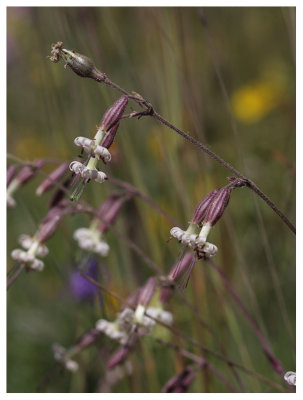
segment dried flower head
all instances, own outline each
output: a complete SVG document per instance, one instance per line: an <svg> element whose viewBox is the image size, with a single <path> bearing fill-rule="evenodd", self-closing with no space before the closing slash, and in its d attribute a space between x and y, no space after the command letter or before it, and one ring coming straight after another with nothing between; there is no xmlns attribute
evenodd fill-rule
<svg viewBox="0 0 303 400"><path fill-rule="evenodd" d="M82 77L92 78L93 79L100 82L104 81L106 79L106 75L98 70L95 66L91 59L86 56L81 54L74 51L63 48L63 42L60 41L53 45L52 44L50 60L51 61L56 63L62 58L66 65L67 65L78 75Z"/></svg>

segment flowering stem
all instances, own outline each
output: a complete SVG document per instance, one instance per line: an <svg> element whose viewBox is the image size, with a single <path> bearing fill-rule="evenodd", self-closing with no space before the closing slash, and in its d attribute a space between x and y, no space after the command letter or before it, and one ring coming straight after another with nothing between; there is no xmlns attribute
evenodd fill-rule
<svg viewBox="0 0 303 400"><path fill-rule="evenodd" d="M142 115L147 115L151 116L156 119L163 124L180 135L210 156L212 158L218 162L223 166L230 171L236 176L242 179L246 182L246 186L255 192L282 220L290 229L294 233L296 233L296 228L289 220L266 195L258 187L253 181L243 175L231 165L211 150L205 145L198 141L194 138L172 124L155 111L152 105L148 101L143 98L132 95L115 83L111 81L107 76L104 81L100 81L96 80L98 82L103 83L113 88L126 95L131 99L147 109L147 112Z"/></svg>
<svg viewBox="0 0 303 400"><path fill-rule="evenodd" d="M83 180L78 183L71 196L70 195L70 200L73 201L78 201L82 194L87 180ZM94 138L95 144L96 146L100 144L106 132L103 129L99 128ZM86 166L88 169L95 170L97 166L98 160L96 157L91 156L88 161L87 166Z"/></svg>
<svg viewBox="0 0 303 400"><path fill-rule="evenodd" d="M255 372L250 370L243 366L231 360L225 356L210 349L193 339L187 336L182 332L165 323L149 314L145 310L145 315L160 325L171 331L172 333L181 338L182 338L193 345L205 351L205 352L214 356L222 361L224 361L229 365L231 365L246 373L255 377L273 387L281 391L285 391L281 386L267 379ZM127 305L131 309L135 310L136 307L134 305L123 298L120 295L105 287L95 280L87 275L81 272L80 274L86 279L95 285L101 290L119 300L123 304ZM161 340L163 344L165 343L169 346L175 348L181 348L171 343L167 343ZM160 341L160 338L155 340ZM196 358L198 356L192 355Z"/></svg>

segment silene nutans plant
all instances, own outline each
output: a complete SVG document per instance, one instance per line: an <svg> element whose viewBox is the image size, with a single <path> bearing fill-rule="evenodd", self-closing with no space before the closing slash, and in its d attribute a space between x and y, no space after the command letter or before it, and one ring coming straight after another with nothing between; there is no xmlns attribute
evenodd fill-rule
<svg viewBox="0 0 303 400"><path fill-rule="evenodd" d="M32 211L33 226L20 230L8 255L10 268L7 275L7 287L10 301L23 287L34 288L41 284L40 293L57 303L59 298L66 319L61 330L54 313L54 330L40 341L49 340L48 352L36 383L37 392L59 390L101 392L163 392L168 393L195 392L295 392L296 381L295 364L286 354L293 352L292 324L279 282L280 270L276 269L267 234L271 218L291 235L296 233L294 224L265 191L257 186L258 174L250 173L244 156L243 173L216 153L214 144L206 145L208 135L193 135L162 115L161 102L151 101L134 91L130 92L111 79L91 58L58 41L51 46L46 62L59 79L71 79L75 91L81 78L90 78L90 84L101 90L108 90L98 105L100 120L95 131L88 134L74 128L69 159L43 157L28 161L9 153L7 173L7 198L8 216L31 207L23 200L30 195L42 205ZM229 111L236 140L241 148L232 109L204 11L198 8L197 18L206 35L214 76ZM275 307L290 337L286 341L279 331L275 337L264 309L269 305L259 304L258 293L266 290L265 283L278 299ZM185 101L184 121L197 118L196 94L190 74L178 99L176 94L167 93L167 99L176 105L180 101ZM166 87L174 75L195 67L185 64L196 60L184 57L181 69L177 52ZM254 231L253 239L245 233L236 214L253 213L248 207L254 207L257 217L250 216L245 221ZM269 266L262 279L259 266L253 265L251 276L248 272L259 252ZM209 168L208 162L227 170L225 182ZM48 292L45 285L56 271L61 280ZM138 151L138 140L131 137L134 125L141 133L142 151ZM257 94L258 85L246 89L241 101ZM286 157L275 151L277 159L290 170ZM147 149L157 160L151 169ZM143 89L148 97L148 88L158 84L156 78ZM182 154L178 152L177 136L182 138ZM60 119L53 118L52 124L60 129ZM267 86L262 93L272 103ZM259 205L267 211L265 224ZM238 242L235 232L243 232ZM166 132L174 134L170 142ZM67 376L71 383L62 382ZM243 208L236 210L242 200ZM120 177L134 177L132 181ZM247 101L252 109L255 103Z"/></svg>

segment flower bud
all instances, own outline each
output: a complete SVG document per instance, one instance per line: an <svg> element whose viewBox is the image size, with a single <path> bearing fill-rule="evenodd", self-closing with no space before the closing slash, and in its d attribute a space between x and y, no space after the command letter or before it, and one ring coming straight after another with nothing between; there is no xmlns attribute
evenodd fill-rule
<svg viewBox="0 0 303 400"><path fill-rule="evenodd" d="M144 316L146 309L154 294L156 289L156 279L157 278L153 277L148 279L146 283L143 287L138 299L138 303L137 307L135 311L135 320L136 322L144 325L145 323L150 324L148 323L154 324L154 321L153 321L148 318Z"/></svg>
<svg viewBox="0 0 303 400"><path fill-rule="evenodd" d="M146 307L147 307L153 296L156 288L156 278L154 277L152 277L148 279L146 283L143 287L138 300L138 304L143 306Z"/></svg>
<svg viewBox="0 0 303 400"><path fill-rule="evenodd" d="M92 328L90 331L86 332L77 340L76 344L75 344L77 348L82 350L82 349L86 348L92 344L97 340L101 333L100 331L95 328Z"/></svg>
<svg viewBox="0 0 303 400"><path fill-rule="evenodd" d="M61 216L62 215L58 214L51 219L44 223L42 223L37 234L36 238L39 243L43 243L49 239L54 234L58 227L61 221Z"/></svg>
<svg viewBox="0 0 303 400"><path fill-rule="evenodd" d="M18 165L12 165L8 168L7 173L7 187L8 187L14 176L16 172L18 167L16 166Z"/></svg>
<svg viewBox="0 0 303 400"><path fill-rule="evenodd" d="M64 162L49 175L49 177L44 180L39 186L36 190L36 194L39 196L41 195L50 189L55 185L57 180L59 180L64 174L67 171L69 163L65 162Z"/></svg>
<svg viewBox="0 0 303 400"><path fill-rule="evenodd" d="M115 221L122 206L124 202L124 199L114 200L110 208L103 214L99 214L104 221L109 224L111 224ZM99 224L99 230L101 233L105 233L109 228L109 226L101 221Z"/></svg>
<svg viewBox="0 0 303 400"><path fill-rule="evenodd" d="M16 177L15 179L19 182L19 185L25 184L27 182L36 174L37 170L41 168L45 163L45 161L41 159L39 159L35 161L34 162L31 166L27 166L23 167Z"/></svg>
<svg viewBox="0 0 303 400"><path fill-rule="evenodd" d="M178 262L174 264L170 271L168 275L169 278L175 281L183 274L195 259L195 255L191 252L187 252Z"/></svg>
<svg viewBox="0 0 303 400"><path fill-rule="evenodd" d="M126 345L127 346L124 346L119 349L112 355L107 363L107 368L110 369L111 369L120 364L124 362L125 358L126 358L130 351L130 347Z"/></svg>
<svg viewBox="0 0 303 400"><path fill-rule="evenodd" d="M194 215L192 219L192 222L197 224L200 225L203 221L205 217L207 209L210 204L218 192L218 190L216 189L211 192L204 198L202 200L198 205L195 211Z"/></svg>
<svg viewBox="0 0 303 400"><path fill-rule="evenodd" d="M105 113L101 121L100 128L106 132L110 130L114 125L118 123L122 116L128 102L128 98L127 96L123 96L117 100ZM103 147L102 143L101 144Z"/></svg>
<svg viewBox="0 0 303 400"><path fill-rule="evenodd" d="M115 138L116 134L117 131L119 126L119 122L116 123L116 124L111 127L102 140L101 145L102 146L105 148L109 148L112 144Z"/></svg>
<svg viewBox="0 0 303 400"><path fill-rule="evenodd" d="M203 221L204 223L208 223L212 226L214 226L219 219L220 219L223 214L223 213L229 202L230 197L232 189L232 188L228 186L226 186L218 190L217 194L215 195L207 209L207 211L205 217Z"/></svg>

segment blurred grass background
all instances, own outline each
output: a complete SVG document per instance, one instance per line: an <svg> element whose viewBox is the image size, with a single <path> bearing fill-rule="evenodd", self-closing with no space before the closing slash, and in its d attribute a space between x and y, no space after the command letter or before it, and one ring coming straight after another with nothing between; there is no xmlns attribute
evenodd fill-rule
<svg viewBox="0 0 303 400"><path fill-rule="evenodd" d="M25 161L46 157L72 161L78 154L72 140L78 136L92 136L104 112L120 96L114 90L78 76L63 67L63 63L53 64L48 60L51 44L61 40L65 47L89 56L109 78L127 90L137 92L150 101L161 115L202 142L256 182L261 188L294 223L295 215L295 8L204 8L207 30L202 26L197 8L90 8L8 7L7 12L7 151ZM226 213L209 237L219 248L216 260L253 316L286 370L295 370L295 237L275 214L261 201L245 189L234 191ZM72 237L75 228L89 225L89 217L78 215L64 220L56 235L49 241L50 252L43 273L21 275L8 293L7 340L7 392L34 392L53 363L51 347L55 341L67 346L72 345L80 334L94 326L96 320L106 315L113 318L120 305L107 296L103 298L105 309L97 302L76 304L68 291L69 274L81 255ZM213 189L225 185L230 173L199 150L151 118L122 121L113 149L114 161L104 169L116 177L131 183L146 193L185 229L200 199ZM209 264L198 262L185 294L221 340L230 358L272 380L279 381L263 354L261 347L250 327ZM123 208L116 226L134 241L167 273L177 256L180 247L173 241L166 243L172 225L140 199L135 199ZM112 389L117 392L158 392L169 378L182 370L188 362L148 337L142 340L141 348L131 356L134 373ZM106 236L112 248L107 258L99 260L100 280L125 298L154 272L122 241L110 231ZM17 245L17 237L23 233L33 233L46 213L50 194L38 199L34 191L43 177L38 177L16 193L17 208L8 211L8 255ZM98 381L104 375L105 361L96 346L79 355L80 370L72 376L68 371L55 375L43 390L50 392L93 392L98 390ZM213 340L176 295L171 302L176 327L210 348L217 348ZM191 392L224 392L227 388L215 377L201 372L190 388ZM113 184L87 185L82 198L97 207L113 189ZM238 131L238 140L233 132L230 113L216 74L214 59L222 74ZM268 390L265 384L239 373L249 391L255 392ZM210 358L217 369L227 376L231 373L223 362ZM117 345L102 337L99 343L100 348L115 349ZM136 104L129 103L128 110L136 110ZM8 256L8 270L14 265ZM198 354L197 348L186 348ZM168 341L177 342L171 335Z"/></svg>

